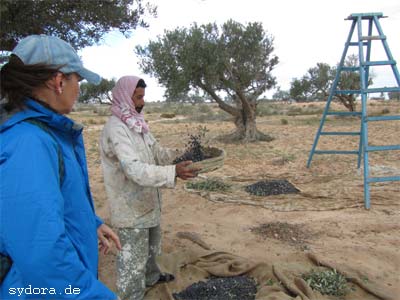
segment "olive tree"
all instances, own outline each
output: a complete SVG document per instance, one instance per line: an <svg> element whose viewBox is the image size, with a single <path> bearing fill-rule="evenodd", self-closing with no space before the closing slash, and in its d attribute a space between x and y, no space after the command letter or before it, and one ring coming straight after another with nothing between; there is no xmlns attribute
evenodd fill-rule
<svg viewBox="0 0 400 300"><path fill-rule="evenodd" d="M323 100L329 95L329 91L331 87L334 77L334 71L328 64L324 63L317 63L316 67L309 68L306 74L300 79L293 79L291 83L290 94L292 98L302 101L319 100Z"/></svg>
<svg viewBox="0 0 400 300"><path fill-rule="evenodd" d="M144 47L137 46L136 53L142 58L140 66L144 73L150 74L157 78L160 84L166 88L166 97L170 99L195 91L200 91L217 103L220 108L233 116L236 127L236 131L230 135L231 139L249 142L260 140L270 140L269 136L258 131L256 127L256 110L259 97L267 90L275 86L276 82L271 72L278 62L278 57L274 55L273 38L265 32L261 24L256 22L243 25L230 19L220 27L213 23L202 25L193 24L190 28L179 28L165 33ZM223 101L227 98L231 101Z"/></svg>
<svg viewBox="0 0 400 300"><path fill-rule="evenodd" d="M80 86L80 90L81 92L78 101L83 103L96 102L108 104L111 104L112 100L111 93L112 88L115 86L116 81L114 79L108 80L103 78L100 83L101 84L96 85L88 82L83 82Z"/></svg>
<svg viewBox="0 0 400 300"><path fill-rule="evenodd" d="M76 50L99 42L104 34L112 30L118 30L128 37L130 32L138 26L147 27L147 24L142 17L147 14L152 16L156 16L156 8L140 0L115 0L77 1L33 0L1 0L0 11L0 51L11 51L20 39L28 35L35 34L44 34L53 35L61 38L70 43Z"/></svg>
<svg viewBox="0 0 400 300"><path fill-rule="evenodd" d="M360 90L361 88L360 77L359 72L349 71L342 71L340 75L340 79L338 83L338 89L343 90ZM339 94L335 97L350 111L356 111L356 98L357 94ZM358 56L353 54L348 56L345 61L344 64L345 67L359 67L359 60ZM370 72L367 84L368 86L373 84L373 79L372 81L374 75Z"/></svg>
<svg viewBox="0 0 400 300"><path fill-rule="evenodd" d="M337 67L332 67L325 63L319 63L314 67L310 68L304 76L300 79L294 78L291 83L290 94L292 98L303 101L318 100L324 100L328 97L337 73ZM345 70L340 72L340 76L336 88L339 90L360 90L360 76L358 71L349 71ZM333 97L344 105L349 111L355 111L356 105L356 98L357 94L337 94ZM344 62L344 67L358 67L359 63L358 56L353 54L347 57ZM372 85L374 74L370 72L368 80L368 85Z"/></svg>

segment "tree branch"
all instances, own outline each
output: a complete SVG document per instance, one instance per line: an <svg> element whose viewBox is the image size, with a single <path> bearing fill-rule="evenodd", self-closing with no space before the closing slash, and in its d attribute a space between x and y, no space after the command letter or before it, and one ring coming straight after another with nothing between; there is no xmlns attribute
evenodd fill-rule
<svg viewBox="0 0 400 300"><path fill-rule="evenodd" d="M208 93L218 104L221 109L236 117L240 116L240 111L237 109L225 103L213 90L209 88L204 84L200 82L197 82L198 86Z"/></svg>

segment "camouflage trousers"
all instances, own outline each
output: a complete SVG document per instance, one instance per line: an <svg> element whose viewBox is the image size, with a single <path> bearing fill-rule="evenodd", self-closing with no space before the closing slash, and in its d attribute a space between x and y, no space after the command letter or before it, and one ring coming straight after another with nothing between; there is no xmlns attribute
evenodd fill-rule
<svg viewBox="0 0 400 300"><path fill-rule="evenodd" d="M122 245L122 249L117 256L117 293L121 300L142 300L144 297L146 286L154 285L158 281L160 274L160 270L156 262L156 258L161 252L161 231L160 226L148 228L122 228L118 229L119 237Z"/></svg>

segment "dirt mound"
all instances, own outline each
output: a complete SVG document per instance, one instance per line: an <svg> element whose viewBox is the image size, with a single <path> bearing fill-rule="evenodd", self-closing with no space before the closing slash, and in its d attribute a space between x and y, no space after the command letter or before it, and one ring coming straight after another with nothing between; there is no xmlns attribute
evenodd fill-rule
<svg viewBox="0 0 400 300"><path fill-rule="evenodd" d="M303 229L301 225L297 225L291 224L284 222L273 222L269 223L266 223L256 227L252 227L250 230L255 233L265 238L269 238L276 239L288 243L292 245L303 245L307 243L311 235L308 231Z"/></svg>

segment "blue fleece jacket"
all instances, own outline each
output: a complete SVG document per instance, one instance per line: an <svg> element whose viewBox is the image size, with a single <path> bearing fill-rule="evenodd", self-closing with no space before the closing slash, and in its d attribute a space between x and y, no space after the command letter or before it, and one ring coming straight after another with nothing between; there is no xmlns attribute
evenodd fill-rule
<svg viewBox="0 0 400 300"><path fill-rule="evenodd" d="M82 299L115 300L117 296L97 279L98 263L98 251L97 228L102 222L95 214L92 197L90 192L87 167L81 128L70 119L54 112L31 100L26 100L26 109L15 114L0 126L0 253L10 256L13 262L12 267L0 287L0 299ZM64 164L64 180L60 182L57 148L61 147ZM35 125L24 121L32 118L45 123L53 134L55 139L47 132Z"/></svg>

